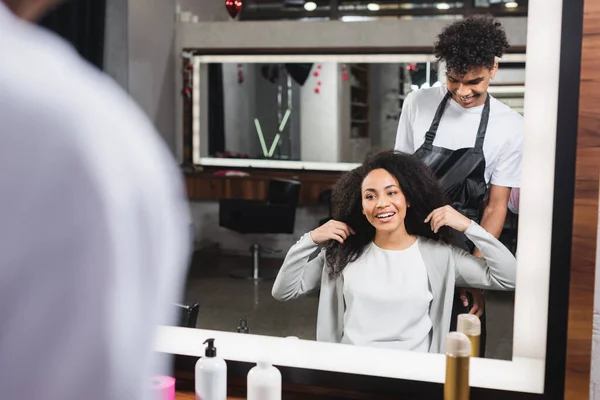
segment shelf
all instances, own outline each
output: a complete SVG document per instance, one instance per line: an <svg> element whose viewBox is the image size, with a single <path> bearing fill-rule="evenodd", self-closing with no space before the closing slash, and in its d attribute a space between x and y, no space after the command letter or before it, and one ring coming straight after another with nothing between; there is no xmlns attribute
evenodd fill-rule
<svg viewBox="0 0 600 400"><path fill-rule="evenodd" d="M351 123L354 124L360 125L364 124L368 124L368 120L351 120Z"/></svg>
<svg viewBox="0 0 600 400"><path fill-rule="evenodd" d="M358 102L352 102L351 105L355 107L361 107L368 108L368 105L366 103Z"/></svg>

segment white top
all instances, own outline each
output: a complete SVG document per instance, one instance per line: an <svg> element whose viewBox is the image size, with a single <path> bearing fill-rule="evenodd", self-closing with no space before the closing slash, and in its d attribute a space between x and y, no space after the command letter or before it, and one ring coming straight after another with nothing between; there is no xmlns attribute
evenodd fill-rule
<svg viewBox="0 0 600 400"><path fill-rule="evenodd" d="M87 400L132 400L147 399L145 387L149 389L151 369L162 364L152 349L157 324L168 322L175 315L173 303L181 292L185 277L190 239L188 207L179 172L169 152L146 117L117 85L86 63L61 39L34 26L16 19L0 2L0 162L0 391L4 399Z"/></svg>
<svg viewBox="0 0 600 400"><path fill-rule="evenodd" d="M346 308L344 314L344 328L342 343L391 348L425 352L429 352L432 324L429 314L430 305L433 297L429 287L428 275L418 245L418 240L408 249L398 251L381 249L373 243L367 247L359 259L347 265L343 272L344 281L343 292Z"/></svg>
<svg viewBox="0 0 600 400"><path fill-rule="evenodd" d="M490 114L483 149L486 162L485 179L488 184L507 187L520 187L522 143L524 128L524 119L521 115L490 95ZM443 86L417 90L409 93L405 100L400 118L395 145L395 149L401 151L412 154L424 143L426 133L430 127L438 107L447 92L447 86ZM433 145L453 150L474 147L484 105L471 108L464 108L451 98L443 115Z"/></svg>

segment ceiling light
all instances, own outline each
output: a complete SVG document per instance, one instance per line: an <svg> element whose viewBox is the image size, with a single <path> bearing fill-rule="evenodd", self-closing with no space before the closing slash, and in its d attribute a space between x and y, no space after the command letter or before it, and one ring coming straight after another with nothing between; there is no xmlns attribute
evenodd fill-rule
<svg viewBox="0 0 600 400"><path fill-rule="evenodd" d="M317 8L317 4L314 2L311 1L304 3L304 9L307 11L313 11Z"/></svg>
<svg viewBox="0 0 600 400"><path fill-rule="evenodd" d="M450 7L451 6L447 3L440 3L436 4L437 9L442 10L448 10Z"/></svg>
<svg viewBox="0 0 600 400"><path fill-rule="evenodd" d="M367 9L370 11L379 11L380 9L380 5L376 3L370 3L367 5Z"/></svg>
<svg viewBox="0 0 600 400"><path fill-rule="evenodd" d="M506 8L516 8L518 7L518 3L514 1L508 1L510 2L506 2L505 5Z"/></svg>

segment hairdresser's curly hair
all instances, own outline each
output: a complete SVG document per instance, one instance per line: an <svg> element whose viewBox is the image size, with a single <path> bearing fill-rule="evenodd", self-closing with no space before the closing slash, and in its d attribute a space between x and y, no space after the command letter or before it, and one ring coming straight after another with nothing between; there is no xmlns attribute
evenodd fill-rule
<svg viewBox="0 0 600 400"><path fill-rule="evenodd" d="M367 157L361 166L343 175L333 187L332 196L333 218L349 225L356 233L345 240L343 245L336 241L330 240L326 246L326 259L330 269L330 276L336 278L340 275L349 262L355 261L363 252L365 248L375 237L375 229L362 213L362 182L369 173L376 169L384 169L396 178L407 202L412 206L406 209L406 216L404 220L406 229L409 234L450 242L450 228L442 227L437 234L432 232L429 225L423 222L431 211L448 203L431 170L420 160L415 156L392 150L385 150Z"/></svg>
<svg viewBox="0 0 600 400"><path fill-rule="evenodd" d="M462 76L468 73L471 69L485 67L492 70L496 57L502 57L509 45L506 34L500 23L489 16L472 16L449 25L442 30L434 47L435 56L440 60L445 61L447 70Z"/></svg>

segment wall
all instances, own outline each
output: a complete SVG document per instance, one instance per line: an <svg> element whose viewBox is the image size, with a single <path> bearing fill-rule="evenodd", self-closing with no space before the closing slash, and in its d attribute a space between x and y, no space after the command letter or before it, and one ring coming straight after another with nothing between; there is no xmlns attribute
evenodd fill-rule
<svg viewBox="0 0 600 400"><path fill-rule="evenodd" d="M254 64L244 64L243 71L244 77L244 81L241 85L238 82L237 64L231 63L223 63L223 88L224 104L226 104L225 119L225 149L232 152L247 153L250 148L251 134L254 130L253 118L255 114L256 80L256 70ZM251 151L255 152L259 150L259 146L254 146Z"/></svg>
<svg viewBox="0 0 600 400"><path fill-rule="evenodd" d="M400 78L400 70L403 66L399 64L371 64L370 69L370 98L371 124L370 128L372 141L371 145L378 148L385 149L394 147L398 124L398 118L400 113L399 102L399 92L401 83Z"/></svg>
<svg viewBox="0 0 600 400"><path fill-rule="evenodd" d="M176 114L174 100L176 90L174 81L175 67L174 48L175 26L175 0L107 0L107 10L105 48L105 70L117 82L130 93L132 97L149 116L169 147L175 152L175 128Z"/></svg>
<svg viewBox="0 0 600 400"><path fill-rule="evenodd" d="M230 19L225 7L224 0L177 0L177 3L183 11L188 11L198 16L200 21L226 21Z"/></svg>
<svg viewBox="0 0 600 400"><path fill-rule="evenodd" d="M174 45L175 25L175 0L129 0L129 25L128 29L129 49L129 92L154 122L156 127L172 150L175 145L175 123L176 119L173 101L175 94L175 85L173 77L175 73Z"/></svg>
<svg viewBox="0 0 600 400"><path fill-rule="evenodd" d="M106 0L106 9L104 69L106 73L112 77L122 87L128 90L129 58L128 25L128 5L127 1L121 0Z"/></svg>
<svg viewBox="0 0 600 400"><path fill-rule="evenodd" d="M319 77L311 76L302 87L300 96L301 120L300 124L301 134L301 155L303 161L320 161L333 162L340 161L340 146L339 142L340 130L340 88L341 74L337 63L322 63L319 72ZM320 92L315 94L316 81L321 81Z"/></svg>
<svg viewBox="0 0 600 400"><path fill-rule="evenodd" d="M597 299L600 293L597 281L598 277L598 221L600 186L600 137L597 130L600 125L600 61L600 35L600 5L596 0L573 1L563 13L582 13L579 7L584 3L583 22L583 39L581 45L574 38L579 25L572 23L562 29L563 38L568 30L572 34L564 39L562 50L565 54L560 66L566 71L561 73L561 79L571 76L580 71L578 99L574 97L572 88L567 89L560 95L572 101L564 106L565 112L569 112L578 105L577 147L571 256L567 349L566 356L565 399L600 399L600 333L598 329L600 306ZM581 66L571 60L580 58ZM557 142L557 150L565 151ZM569 187L560 189L568 192ZM570 61L570 65L563 65Z"/></svg>

